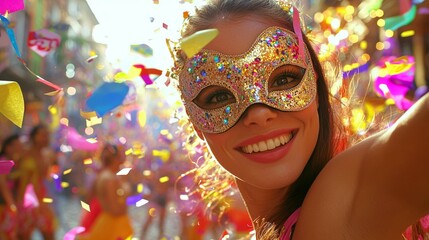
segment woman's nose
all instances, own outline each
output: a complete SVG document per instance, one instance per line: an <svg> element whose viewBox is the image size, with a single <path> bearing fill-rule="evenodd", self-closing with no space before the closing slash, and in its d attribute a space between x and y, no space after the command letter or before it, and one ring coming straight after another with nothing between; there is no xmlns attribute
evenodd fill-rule
<svg viewBox="0 0 429 240"><path fill-rule="evenodd" d="M243 121L246 126L265 126L270 123L273 119L277 117L278 114L276 110L264 104L255 104L247 108L245 112L243 115Z"/></svg>

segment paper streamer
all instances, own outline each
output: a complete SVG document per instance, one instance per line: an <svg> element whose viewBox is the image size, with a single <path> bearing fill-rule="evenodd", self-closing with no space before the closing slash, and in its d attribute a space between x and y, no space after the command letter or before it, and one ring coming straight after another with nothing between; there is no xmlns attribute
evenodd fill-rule
<svg viewBox="0 0 429 240"><path fill-rule="evenodd" d="M18 83L11 81L0 81L0 113L2 114L12 122L19 127L23 127L22 126L24 115L24 100L22 92L20 87Z"/></svg>
<svg viewBox="0 0 429 240"><path fill-rule="evenodd" d="M1 160L0 163L0 174L9 174L13 166L15 165L13 161L11 160Z"/></svg>
<svg viewBox="0 0 429 240"><path fill-rule="evenodd" d="M2 23L5 28L6 32L8 35L10 41L15 51L16 55L20 58L21 58L21 54L18 47L15 36L13 31L9 26L10 23L8 19L5 17L1 15L0 14L0 19Z"/></svg>
<svg viewBox="0 0 429 240"><path fill-rule="evenodd" d="M24 1L22 0L1 0L0 3L0 13L1 15L5 15L6 13L10 13L22 10L25 8Z"/></svg>
<svg viewBox="0 0 429 240"><path fill-rule="evenodd" d="M415 18L417 12L417 8L416 5L413 5L408 12L407 12L402 15L389 18L386 18L385 21L385 27L383 27L387 30L391 30L394 31L403 26L407 25L412 22Z"/></svg>
<svg viewBox="0 0 429 240"><path fill-rule="evenodd" d="M362 73L368 71L369 67L369 63L365 63L367 64L364 64L360 66L349 71L343 72L343 78L349 78L355 75L355 74Z"/></svg>
<svg viewBox="0 0 429 240"><path fill-rule="evenodd" d="M155 79L161 75L162 73L162 71L158 69L148 68L141 64L137 64L132 66L135 68L140 69L140 76L144 81L147 84L145 85L150 85L155 81L150 78L150 75L156 75Z"/></svg>
<svg viewBox="0 0 429 240"><path fill-rule="evenodd" d="M62 91L62 88L44 79L29 69L25 61L21 58L21 54L18 47L15 36L13 30L9 27L9 23L10 23L8 19L1 15L0 14L0 19L8 35L10 41L13 47L18 58L18 59L29 72L33 75L38 78L37 82L38 81L46 85L55 89L56 90Z"/></svg>
<svg viewBox="0 0 429 240"><path fill-rule="evenodd" d="M129 86L124 83L105 82L97 88L87 100L86 103L87 107L96 112L99 117L103 116L108 112L114 109L122 104L129 90Z"/></svg>
<svg viewBox="0 0 429 240"><path fill-rule="evenodd" d="M63 136L65 136L67 144L71 146L73 149L77 149L87 151L96 151L98 148L98 143L91 143L87 141L87 139L82 136L78 133L76 129L69 127L63 126L65 127L61 132Z"/></svg>
<svg viewBox="0 0 429 240"><path fill-rule="evenodd" d="M195 33L187 37L183 38L180 42L180 46L183 51L184 51L188 58L190 58L197 53L215 38L219 33L220 32L216 29L205 29L207 30L202 30Z"/></svg>

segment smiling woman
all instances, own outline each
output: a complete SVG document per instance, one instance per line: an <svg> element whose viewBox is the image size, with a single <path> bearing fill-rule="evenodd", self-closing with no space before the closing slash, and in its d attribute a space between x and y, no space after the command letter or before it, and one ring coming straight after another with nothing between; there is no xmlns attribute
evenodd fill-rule
<svg viewBox="0 0 429 240"><path fill-rule="evenodd" d="M392 127L344 150L346 140L354 138L342 124L352 115L336 115L340 112L346 112L347 108L330 95L328 86L331 79L327 79L316 54L306 36L301 33L298 10L289 3L282 1L250 0L215 0L209 2L187 19L182 36L186 37L205 29L218 29L219 35L203 49L191 57L187 57L180 48L176 48L174 71L178 77L178 86L189 118L195 132L207 147L209 153L223 169L228 172L237 185L254 225L257 239L340 239L398 239L407 227L429 212L429 194L426 187L429 180L424 173L429 169L422 139L425 134L429 134L429 127L425 124L429 119L429 97L424 97ZM223 209L214 198L220 195L213 192L226 193L229 184L217 184L215 188L207 184L200 187L203 191L202 196L213 206ZM195 170L201 176L208 175L210 180L222 178L218 171L213 169L213 162L209 156L203 165ZM400 174L407 177L396 178ZM412 190L406 186L416 186Z"/></svg>

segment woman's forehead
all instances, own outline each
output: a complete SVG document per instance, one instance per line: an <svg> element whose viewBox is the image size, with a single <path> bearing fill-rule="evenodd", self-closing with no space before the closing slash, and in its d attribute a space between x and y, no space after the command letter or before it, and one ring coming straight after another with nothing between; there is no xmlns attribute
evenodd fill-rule
<svg viewBox="0 0 429 240"><path fill-rule="evenodd" d="M204 48L207 49L214 50L225 54L232 55L236 55L244 53L252 46L258 36L266 29L272 26L279 26L279 24L274 21L268 19L254 14L249 14L245 15L224 17L218 20L211 27L219 29L219 35Z"/></svg>

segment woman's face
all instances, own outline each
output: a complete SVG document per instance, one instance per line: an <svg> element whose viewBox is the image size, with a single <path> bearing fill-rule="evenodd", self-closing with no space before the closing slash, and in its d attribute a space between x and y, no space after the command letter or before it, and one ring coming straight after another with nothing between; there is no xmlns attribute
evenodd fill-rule
<svg viewBox="0 0 429 240"><path fill-rule="evenodd" d="M254 104L246 109L234 126L221 133L211 133L196 129L199 136L206 140L212 153L220 164L229 172L241 180L254 186L266 189L273 189L287 187L299 177L310 157L316 144L319 130L319 122L317 108L317 100L310 103L306 108L300 111L281 111L261 103ZM259 34L269 27L276 26L275 22L253 15L248 15L232 20L221 19L212 26L219 30L219 36L204 48L227 54L235 55L245 53L252 45ZM229 98L227 96L220 96L216 101L222 101Z"/></svg>
<svg viewBox="0 0 429 240"><path fill-rule="evenodd" d="M7 147L6 152L7 157L8 157L12 158L10 159L15 161L19 160L23 151L23 146L22 142L18 139L16 139Z"/></svg>
<svg viewBox="0 0 429 240"><path fill-rule="evenodd" d="M34 144L35 144L40 147L48 147L50 143L50 133L48 129L46 128L40 128L37 132L34 137Z"/></svg>

